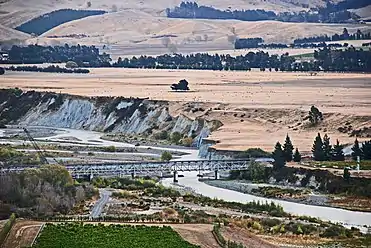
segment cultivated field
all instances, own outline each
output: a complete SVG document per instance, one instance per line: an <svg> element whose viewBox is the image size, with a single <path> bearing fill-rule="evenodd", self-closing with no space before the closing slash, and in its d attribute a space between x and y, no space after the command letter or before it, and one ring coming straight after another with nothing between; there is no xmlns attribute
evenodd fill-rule
<svg viewBox="0 0 371 248"><path fill-rule="evenodd" d="M185 241L170 227L146 226L127 226L113 225L109 226L88 224L84 225L80 224L61 224L57 225L47 224L39 237L35 246L37 248L68 247L76 247L87 248L94 247L109 248L113 247L132 248L138 247L143 248L148 247L172 247L187 248L198 247Z"/></svg>
<svg viewBox="0 0 371 248"><path fill-rule="evenodd" d="M340 133L337 129L349 122L355 131L364 127L371 127L371 74L333 73L320 73L316 76L312 76L308 73L294 72L246 72L168 70L125 69L102 68L91 69L91 73L87 75L75 75L40 73L26 73L7 72L0 82L0 88L8 88L19 87L26 90L51 91L89 96L116 96L148 98L155 100L168 100L173 102L169 108L174 115L184 114L192 118L203 116L207 118L220 120L224 124L219 130L212 133L211 138L219 142L215 147L228 150L235 149L241 150L251 147L261 147L270 151L277 140L282 141L288 132L296 146L303 151L310 151L313 140L318 132L325 132L329 134L333 142L337 139L342 143L352 143L354 138L345 133ZM325 115L324 123L315 128L309 128L304 119L311 105L316 105ZM171 92L169 87L172 83L184 78L190 82L190 92ZM196 107L201 107L202 111L194 112L189 110Z"/></svg>

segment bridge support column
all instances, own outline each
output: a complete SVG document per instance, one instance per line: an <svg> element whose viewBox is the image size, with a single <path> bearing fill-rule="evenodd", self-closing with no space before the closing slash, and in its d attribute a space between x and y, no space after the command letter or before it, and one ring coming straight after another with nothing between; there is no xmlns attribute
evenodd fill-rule
<svg viewBox="0 0 371 248"><path fill-rule="evenodd" d="M94 177L93 174L89 174L91 175L89 177L89 178L91 182Z"/></svg>
<svg viewBox="0 0 371 248"><path fill-rule="evenodd" d="M135 179L135 172L132 172L131 175L132 179Z"/></svg>
<svg viewBox="0 0 371 248"><path fill-rule="evenodd" d="M178 182L177 177L177 171L174 171L173 174L173 182L176 183Z"/></svg>
<svg viewBox="0 0 371 248"><path fill-rule="evenodd" d="M218 170L215 170L215 180L218 180L219 179L219 175Z"/></svg>

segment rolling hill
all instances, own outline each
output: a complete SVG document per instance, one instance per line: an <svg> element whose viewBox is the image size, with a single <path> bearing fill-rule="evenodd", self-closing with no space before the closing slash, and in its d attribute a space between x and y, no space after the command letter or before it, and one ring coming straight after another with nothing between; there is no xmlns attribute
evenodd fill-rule
<svg viewBox="0 0 371 248"><path fill-rule="evenodd" d="M346 26L351 33L358 29L365 30L370 30L371 26L367 24L332 24L310 23L285 23L274 21L249 22L233 20L176 19L165 18L165 9L179 5L182 0L165 0L149 1L131 0L125 1L111 0L103 1L93 0L89 1L83 0L32 0L28 1L18 0L0 0L0 28L8 31L1 32L0 40L8 39L19 39L28 44L33 43L54 45L67 43L74 44L84 44L95 45L108 48L110 53L121 55L158 54L169 52L200 52L233 49L232 37L262 37L267 42L290 42L299 37L339 33ZM103 10L109 13L98 16L92 16L62 24L35 38L13 30L20 25L39 16L56 10L69 8L84 10ZM324 6L324 0L262 0L258 1L244 0L223 1L219 0L201 0L197 3L222 9L260 9L271 10L276 12L297 11L303 10L307 7ZM359 14L367 16L367 7L355 11Z"/></svg>

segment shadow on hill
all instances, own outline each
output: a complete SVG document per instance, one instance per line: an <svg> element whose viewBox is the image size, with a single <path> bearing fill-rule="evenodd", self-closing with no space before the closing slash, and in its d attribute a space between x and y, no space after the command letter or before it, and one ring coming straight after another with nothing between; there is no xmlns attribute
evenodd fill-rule
<svg viewBox="0 0 371 248"><path fill-rule="evenodd" d="M105 14L105 11L97 10L81 10L65 9L61 9L43 15L35 18L15 28L16 30L30 34L40 35L44 33L53 28L65 23L75 20L81 19L89 16L100 15Z"/></svg>

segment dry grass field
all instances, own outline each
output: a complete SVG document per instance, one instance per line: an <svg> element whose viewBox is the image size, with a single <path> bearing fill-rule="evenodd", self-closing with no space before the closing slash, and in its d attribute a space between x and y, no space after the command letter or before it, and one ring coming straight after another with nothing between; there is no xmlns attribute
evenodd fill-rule
<svg viewBox="0 0 371 248"><path fill-rule="evenodd" d="M100 68L91 69L91 73L86 75L74 75L43 73L26 73L7 72L0 82L0 88L6 88L19 87L27 90L50 91L89 96L117 96L149 98L155 100L167 100L172 102L171 109L174 115L184 114L192 118L203 116L208 119L219 119L224 125L212 134L210 138L220 142L214 147L221 149L230 150L234 149L243 150L250 147L261 147L271 151L276 141L283 141L286 134L289 133L295 145L302 151L310 151L314 137L319 132L328 133L333 141L339 139L341 143L352 143L355 139L336 130L349 122L354 130L366 127L371 127L371 74L333 73L321 73L316 76L311 76L307 73L293 72L244 72L172 70L123 69ZM315 128L309 128L304 119L311 105L316 105L325 115L324 123ZM190 82L190 92L171 92L169 87L172 83L184 78ZM204 111L193 113L188 111L190 107L202 107Z"/></svg>

